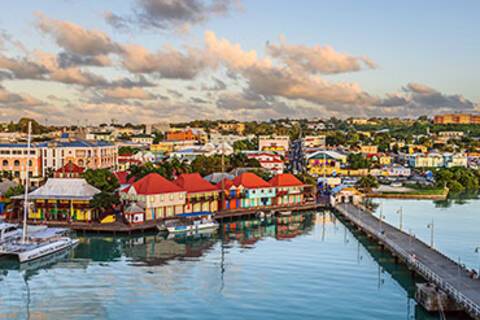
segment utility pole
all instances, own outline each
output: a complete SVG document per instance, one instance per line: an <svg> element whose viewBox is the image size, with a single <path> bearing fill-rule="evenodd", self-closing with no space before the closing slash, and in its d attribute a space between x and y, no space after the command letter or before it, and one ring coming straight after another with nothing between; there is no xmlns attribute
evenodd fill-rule
<svg viewBox="0 0 480 320"><path fill-rule="evenodd" d="M434 246L434 221L433 218L431 223L427 225L427 228L429 228L431 232L430 239L430 246L433 250Z"/></svg>
<svg viewBox="0 0 480 320"><path fill-rule="evenodd" d="M399 230L402 231L403 225L403 209L401 206L400 208L397 212L399 215Z"/></svg>

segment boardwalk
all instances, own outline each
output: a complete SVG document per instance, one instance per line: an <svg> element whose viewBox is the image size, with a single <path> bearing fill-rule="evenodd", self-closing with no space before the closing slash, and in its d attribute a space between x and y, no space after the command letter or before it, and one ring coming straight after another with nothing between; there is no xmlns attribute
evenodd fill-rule
<svg viewBox="0 0 480 320"><path fill-rule="evenodd" d="M474 279L470 278L468 273L455 262L438 251L431 248L421 241L403 232L379 219L371 214L356 207L350 204L340 204L335 206L338 212L355 225L378 240L396 256L402 260L411 268L420 274L426 279L435 284L444 291L470 314L474 318L480 319L480 279Z"/></svg>

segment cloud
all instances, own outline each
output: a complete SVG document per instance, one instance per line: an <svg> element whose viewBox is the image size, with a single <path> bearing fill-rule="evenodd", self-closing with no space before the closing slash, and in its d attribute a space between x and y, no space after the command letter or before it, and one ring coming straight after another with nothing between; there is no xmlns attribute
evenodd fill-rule
<svg viewBox="0 0 480 320"><path fill-rule="evenodd" d="M98 67L110 66L112 63L108 55L84 56L77 54L65 52L60 52L57 57L58 64L60 68L65 68L79 66L100 66Z"/></svg>
<svg viewBox="0 0 480 320"><path fill-rule="evenodd" d="M461 95L452 95L444 94L426 85L417 83L410 83L402 88L402 92L387 95L385 99L380 100L379 106L384 107L390 107L407 109L411 109L417 112L429 113L433 110L445 110L468 111L474 110L477 106L475 103L467 99Z"/></svg>
<svg viewBox="0 0 480 320"><path fill-rule="evenodd" d="M292 69L301 69L304 73L321 74L333 74L357 71L367 68L371 69L376 68L376 64L372 60L367 57L357 57L343 53L337 51L330 46L323 46L317 45L310 47L303 45L292 45L287 43L285 38L281 38L281 42L277 45L273 44L267 44L266 51L270 56L279 60L287 65Z"/></svg>
<svg viewBox="0 0 480 320"><path fill-rule="evenodd" d="M201 90L206 91L222 91L226 89L227 87L226 83L219 79L215 77L212 78L213 83L212 85L204 84L202 84L201 89ZM189 89L191 88L186 88Z"/></svg>
<svg viewBox="0 0 480 320"><path fill-rule="evenodd" d="M40 65L25 58L18 59L7 57L3 55L0 55L0 69L9 72L13 78L20 79L40 79L47 73L47 69Z"/></svg>
<svg viewBox="0 0 480 320"><path fill-rule="evenodd" d="M44 103L40 100L35 98L29 95L23 94L19 94L11 92L4 88L5 87L0 86L0 104L2 107L13 107L17 108L28 107L38 106Z"/></svg>
<svg viewBox="0 0 480 320"><path fill-rule="evenodd" d="M134 87L126 88L119 87L115 88L109 88L102 91L103 95L106 97L118 99L128 99L149 100L156 98L153 94L140 87Z"/></svg>
<svg viewBox="0 0 480 320"><path fill-rule="evenodd" d="M40 30L52 36L58 46L71 53L86 56L90 56L105 55L119 50L118 46L105 32L94 30L88 30L80 26L70 22L52 19L41 13L37 13L37 25Z"/></svg>
<svg viewBox="0 0 480 320"><path fill-rule="evenodd" d="M143 46L135 45L126 45L122 47L123 65L128 71L138 74L142 73L147 74L154 74L161 78L176 79L192 79L203 70L211 64L210 60L203 50L188 47L184 53L170 46L165 46L153 54Z"/></svg>
<svg viewBox="0 0 480 320"><path fill-rule="evenodd" d="M188 29L192 25L204 22L215 16L225 15L236 8L239 8L239 1L231 0L136 0L132 15L121 16L108 11L105 15L105 21L115 28L124 29L130 26L135 25L144 28L149 28L165 30L171 29L180 30Z"/></svg>

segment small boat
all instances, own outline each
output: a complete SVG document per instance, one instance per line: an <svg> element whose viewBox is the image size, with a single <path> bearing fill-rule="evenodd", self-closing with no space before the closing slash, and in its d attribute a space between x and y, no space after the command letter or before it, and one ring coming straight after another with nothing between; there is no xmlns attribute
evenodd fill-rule
<svg viewBox="0 0 480 320"><path fill-rule="evenodd" d="M292 213L292 211L280 211L279 214L283 216L290 216Z"/></svg>
<svg viewBox="0 0 480 320"><path fill-rule="evenodd" d="M193 213L178 214L176 218L165 222L163 227L158 229L166 229L170 233L178 233L199 232L200 230L213 229L215 230L218 229L219 225L213 218L211 212L197 212Z"/></svg>

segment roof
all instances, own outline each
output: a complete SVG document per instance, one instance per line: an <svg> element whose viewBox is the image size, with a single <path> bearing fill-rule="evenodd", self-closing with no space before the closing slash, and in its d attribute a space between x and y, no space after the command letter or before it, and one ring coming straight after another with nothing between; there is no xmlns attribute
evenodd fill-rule
<svg viewBox="0 0 480 320"><path fill-rule="evenodd" d="M242 186L245 188L264 188L271 187L271 185L267 182L255 174L250 172L246 172L238 176L233 180L233 184L236 186Z"/></svg>
<svg viewBox="0 0 480 320"><path fill-rule="evenodd" d="M196 192L200 192L217 191L218 188L206 180L202 178L199 173L193 173L191 174L181 174L174 182L174 183L188 192L192 193Z"/></svg>
<svg viewBox="0 0 480 320"><path fill-rule="evenodd" d="M90 200L97 194L101 192L100 190L88 184L85 179L77 178L50 178L44 185L33 191L28 196L29 199L46 199L69 200ZM23 199L23 195L19 196L13 198L17 199Z"/></svg>
<svg viewBox="0 0 480 320"><path fill-rule="evenodd" d="M201 212L185 213L181 214L177 214L176 217L184 218L197 217L207 216L212 215L212 212L207 211L203 211Z"/></svg>
<svg viewBox="0 0 480 320"><path fill-rule="evenodd" d="M56 170L56 173L79 173L79 174L83 173L85 169L77 165L70 161L62 167Z"/></svg>
<svg viewBox="0 0 480 320"><path fill-rule="evenodd" d="M131 213L129 214L138 213L144 213L145 211L145 209L143 208L138 204L134 202L133 202L123 211L126 213Z"/></svg>
<svg viewBox="0 0 480 320"><path fill-rule="evenodd" d="M232 175L227 173L215 172L203 178L206 180L212 183L217 183L221 181L223 179L232 179L235 177Z"/></svg>
<svg viewBox="0 0 480 320"><path fill-rule="evenodd" d="M298 186L302 186L305 184L293 175L288 173L284 173L286 174L279 174L272 178L269 182L272 186L277 187L283 187Z"/></svg>
<svg viewBox="0 0 480 320"><path fill-rule="evenodd" d="M128 178L128 174L130 174L126 171L117 171L119 172L114 172L114 174L118 181L120 185L131 184L135 181L135 178L133 177L132 176L129 180Z"/></svg>
<svg viewBox="0 0 480 320"><path fill-rule="evenodd" d="M216 185L217 188L222 189L222 183L224 189L229 189L234 185L232 180L227 178L223 178L225 179L219 181Z"/></svg>
<svg viewBox="0 0 480 320"><path fill-rule="evenodd" d="M151 173L137 181L132 184L127 190L134 188L137 194L145 195L149 195L165 193L179 192L183 192L183 189L172 182L168 180L162 176L156 173Z"/></svg>

